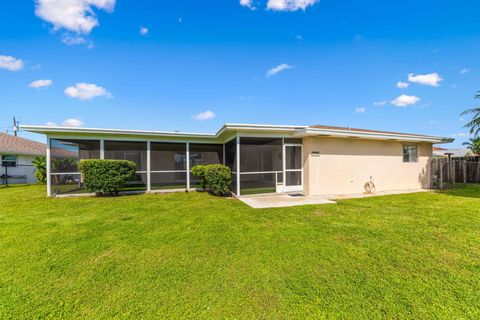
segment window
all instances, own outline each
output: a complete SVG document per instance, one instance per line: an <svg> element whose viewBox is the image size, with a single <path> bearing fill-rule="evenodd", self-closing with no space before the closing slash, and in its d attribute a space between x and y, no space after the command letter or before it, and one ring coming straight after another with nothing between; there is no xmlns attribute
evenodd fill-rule
<svg viewBox="0 0 480 320"><path fill-rule="evenodd" d="M417 162L418 148L416 145L404 145L403 148L403 162L409 162L407 163Z"/></svg>
<svg viewBox="0 0 480 320"><path fill-rule="evenodd" d="M17 156L13 155L2 155L2 166L5 167L16 167L17 163Z"/></svg>

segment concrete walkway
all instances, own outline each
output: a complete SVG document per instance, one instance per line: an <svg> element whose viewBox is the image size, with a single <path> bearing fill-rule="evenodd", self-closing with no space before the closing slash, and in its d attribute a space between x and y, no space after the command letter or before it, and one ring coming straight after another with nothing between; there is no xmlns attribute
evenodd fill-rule
<svg viewBox="0 0 480 320"><path fill-rule="evenodd" d="M270 195L260 195L244 196L238 197L241 201L253 208L268 208L287 207L304 205L325 204L335 204L336 202L321 196L294 196L287 194L272 194Z"/></svg>
<svg viewBox="0 0 480 320"><path fill-rule="evenodd" d="M425 192L431 192L431 190L421 189L411 189L413 190L389 191L384 191L371 194L348 194L338 195L312 196L302 195L298 193L294 194L284 194L252 195L238 197L241 201L253 208L269 208L286 207L306 205L327 204L336 204L335 200L358 198L363 198L388 195L403 194Z"/></svg>

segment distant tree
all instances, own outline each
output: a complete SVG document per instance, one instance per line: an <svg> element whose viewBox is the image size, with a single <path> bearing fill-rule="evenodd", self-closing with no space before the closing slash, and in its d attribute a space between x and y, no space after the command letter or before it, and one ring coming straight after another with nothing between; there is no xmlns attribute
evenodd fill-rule
<svg viewBox="0 0 480 320"><path fill-rule="evenodd" d="M474 107L472 108L467 110L462 113L461 115L473 115L471 120L467 123L466 123L465 127L470 129L470 133L475 135L473 136L478 137L480 133L480 107ZM480 90L475 97L476 99L480 99Z"/></svg>
<svg viewBox="0 0 480 320"><path fill-rule="evenodd" d="M39 156L32 160L32 165L33 165L35 169L35 173L34 174L39 184L40 183L45 183L46 181L46 173L47 175L46 168L46 158L43 156Z"/></svg>
<svg viewBox="0 0 480 320"><path fill-rule="evenodd" d="M480 155L480 137L475 137L477 138L470 138L468 142L465 142L462 144L472 151L472 153L477 154L475 155Z"/></svg>

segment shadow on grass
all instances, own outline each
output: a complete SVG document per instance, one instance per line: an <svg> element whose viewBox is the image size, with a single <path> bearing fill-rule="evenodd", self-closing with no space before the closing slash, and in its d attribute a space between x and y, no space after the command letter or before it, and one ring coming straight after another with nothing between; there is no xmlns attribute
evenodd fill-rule
<svg viewBox="0 0 480 320"><path fill-rule="evenodd" d="M465 186L465 185L461 184L457 184L456 187L451 188L451 189L440 190L437 192L444 194L460 197L476 198L480 198L480 184L469 184Z"/></svg>

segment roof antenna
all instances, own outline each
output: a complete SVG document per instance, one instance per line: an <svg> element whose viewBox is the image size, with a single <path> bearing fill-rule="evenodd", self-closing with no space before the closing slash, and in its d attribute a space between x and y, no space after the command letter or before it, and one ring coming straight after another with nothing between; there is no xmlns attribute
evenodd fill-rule
<svg viewBox="0 0 480 320"><path fill-rule="evenodd" d="M13 117L13 129L14 135L16 138L18 129L16 118L14 117Z"/></svg>

